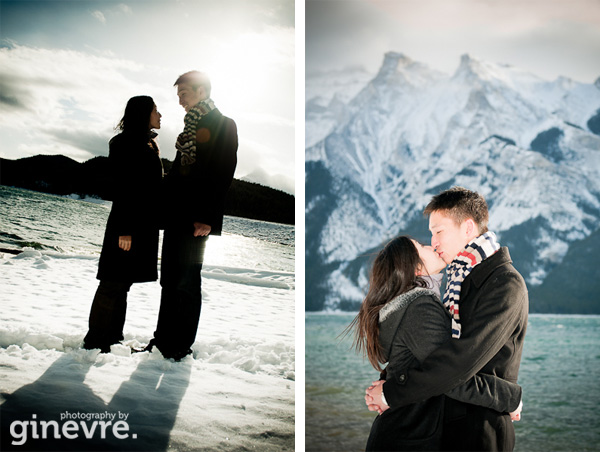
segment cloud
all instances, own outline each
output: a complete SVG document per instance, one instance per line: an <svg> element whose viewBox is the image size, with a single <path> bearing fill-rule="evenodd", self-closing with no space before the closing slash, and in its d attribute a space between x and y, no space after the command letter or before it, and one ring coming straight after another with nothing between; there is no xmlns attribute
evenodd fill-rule
<svg viewBox="0 0 600 452"><path fill-rule="evenodd" d="M118 10L126 14L131 14L133 13L132 8L125 4L119 4L117 7Z"/></svg>
<svg viewBox="0 0 600 452"><path fill-rule="evenodd" d="M49 78L40 73L38 76L30 76L15 74L4 70L8 64L0 68L0 90L2 93L2 98L0 101L0 111L7 110L12 113L10 110L14 108L26 111L33 112L33 107L37 90L51 87L56 88L65 87L59 83L54 82ZM3 56L0 49L0 62L3 62Z"/></svg>
<svg viewBox="0 0 600 452"><path fill-rule="evenodd" d="M20 157L18 150L35 148L35 144L52 143L63 145L73 158L80 159L83 155L94 156L106 151L106 143L112 133L112 129L121 116L127 99L150 88L142 84L136 83L133 76L138 73L144 74L144 66L124 59L100 57L77 51L45 49L14 45L12 47L0 48L0 86L2 93L0 100L0 132L4 136L17 136L12 140L3 140L0 151L7 158Z"/></svg>
<svg viewBox="0 0 600 452"><path fill-rule="evenodd" d="M292 177L279 174L270 174L260 168L258 168L240 179L262 185L269 186L293 195L295 194L295 189L294 178Z"/></svg>
<svg viewBox="0 0 600 452"><path fill-rule="evenodd" d="M282 116L266 113L262 113L249 111L245 111L240 115L238 115L236 119L245 121L251 124L258 124L267 126L271 126L291 128L295 128L295 123L294 119L287 118Z"/></svg>
<svg viewBox="0 0 600 452"><path fill-rule="evenodd" d="M90 156L106 155L107 151L107 136L110 136L112 132L108 129L102 130L89 130L89 127L77 127L77 123L74 126L69 128L63 127L51 127L39 129L41 132L47 135L48 139L67 145L75 149L82 150Z"/></svg>
<svg viewBox="0 0 600 452"><path fill-rule="evenodd" d="M99 57L80 52L65 50L42 49L23 46L0 49L0 79L6 89L4 95L14 99L17 105L26 105L35 117L30 119L43 123L63 119L67 114L68 109L64 102L85 112L87 117L103 121L108 113L115 111L115 103L121 105L124 93L135 89L135 84L126 72L141 72L144 66L120 59ZM1 119L10 123L10 117Z"/></svg>
<svg viewBox="0 0 600 452"><path fill-rule="evenodd" d="M178 105L172 89L172 71L161 72L152 67L117 58L77 51L36 48L14 44L10 47L0 49L0 86L2 90L0 101L0 133L3 137L0 153L4 158L18 158L43 152L66 155L81 162L94 156L107 154L107 142L114 133L113 128L122 115L127 99L134 95L151 94L163 116L163 126L159 132L161 154L168 159L174 159L174 141L180 131L184 112ZM294 157L294 141L289 136L294 127L294 120L285 116L285 112L262 112L254 105L244 105L233 118L238 124L240 143L237 177L247 175L260 168L255 181L293 193ZM292 177L277 176L283 173Z"/></svg>
<svg viewBox="0 0 600 452"><path fill-rule="evenodd" d="M1 86L0 87L0 103L3 104L7 105L11 107L21 108L25 108L24 104L20 102L18 98L14 96L8 96L4 95L1 91L3 91L5 87Z"/></svg>
<svg viewBox="0 0 600 452"><path fill-rule="evenodd" d="M279 189L293 194L295 191L294 186L295 162L294 158L289 159L290 153L283 149L279 148L272 143L267 142L263 140L257 141L250 138L243 131L238 128L240 139L240 143L238 153L238 164L236 170L236 178L241 178Z"/></svg>
<svg viewBox="0 0 600 452"><path fill-rule="evenodd" d="M214 2L143 1L120 0L108 2L74 2L68 9L64 1L43 2L44 9L29 9L26 2L14 2L8 22L16 24L20 13L26 10L32 20L24 26L7 29L2 44L0 48L0 156L13 159L43 152L66 155L80 161L108 151L108 142L129 98L141 94L152 95L163 117L159 137L162 157L175 158L175 139L182 129L184 112L178 104L173 84L178 75L192 69L204 70L212 76L214 100L220 110L238 123L240 143L237 177L247 175L259 167L269 175L294 175L294 119L295 59L294 0L260 0L249 2L226 0ZM202 26L188 29L182 36L181 20L186 12L202 22Z"/></svg>
<svg viewBox="0 0 600 452"><path fill-rule="evenodd" d="M99 21L104 24L106 24L106 19L104 15L101 11L97 10L91 13L93 17L94 17Z"/></svg>
<svg viewBox="0 0 600 452"><path fill-rule="evenodd" d="M0 78L0 111L9 113L15 110L26 110L28 102L27 99L28 93L19 91L14 85L14 81L5 75L1 75Z"/></svg>
<svg viewBox="0 0 600 452"><path fill-rule="evenodd" d="M421 0L417 2L402 0L367 0L366 3L371 4L400 25L429 30L441 30L445 32L470 28L479 28L504 34L522 33L539 28L555 21L596 25L600 22L600 11L597 0L574 0L568 3L561 0L530 0L526 2L519 0L503 0L502 2L463 0L454 0L450 2L443 0Z"/></svg>
<svg viewBox="0 0 600 452"><path fill-rule="evenodd" d="M108 9L103 12L99 10L96 10L91 13L91 15L103 24L107 23L106 15L113 16L118 16L123 14L126 15L130 15L134 13L131 7L127 5L122 3L117 5L113 8Z"/></svg>
<svg viewBox="0 0 600 452"><path fill-rule="evenodd" d="M600 38L600 3L596 0L574 0L570 2L555 0L533 0L525 2L519 0L487 1L461 0L422 0L418 1L400 0L322 1L306 1L306 69L312 72L325 69L338 69L350 65L361 64L371 71L377 71L384 53L391 50L400 51L414 59L449 74L456 70L461 54L468 53L482 59L515 65L547 79L562 75L588 82L592 82L600 71L597 57Z"/></svg>

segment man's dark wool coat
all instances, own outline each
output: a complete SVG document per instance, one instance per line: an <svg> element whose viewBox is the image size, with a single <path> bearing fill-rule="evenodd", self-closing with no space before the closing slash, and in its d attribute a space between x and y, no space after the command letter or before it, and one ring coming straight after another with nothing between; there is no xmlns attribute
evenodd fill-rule
<svg viewBox="0 0 600 452"><path fill-rule="evenodd" d="M215 109L200 119L196 136L196 162L190 165L181 165L181 155L179 151L172 167L165 178L165 228L193 231L194 222L204 223L211 226L210 235L221 235L226 196L232 181L237 162L238 137L235 121L221 114L219 109Z"/></svg>

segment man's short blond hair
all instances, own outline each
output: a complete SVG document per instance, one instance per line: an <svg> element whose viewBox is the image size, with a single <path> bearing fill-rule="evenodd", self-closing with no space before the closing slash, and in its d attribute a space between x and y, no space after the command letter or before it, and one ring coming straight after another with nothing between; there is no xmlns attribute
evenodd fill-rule
<svg viewBox="0 0 600 452"><path fill-rule="evenodd" d="M193 70L180 75L174 84L174 86L185 83L190 85L195 92L200 86L205 88L206 93L207 97L210 97L211 91L211 82L207 74L199 71Z"/></svg>

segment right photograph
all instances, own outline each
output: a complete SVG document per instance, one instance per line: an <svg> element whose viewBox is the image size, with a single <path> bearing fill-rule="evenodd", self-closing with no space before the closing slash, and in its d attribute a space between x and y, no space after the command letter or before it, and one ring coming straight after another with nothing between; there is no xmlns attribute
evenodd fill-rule
<svg viewBox="0 0 600 452"><path fill-rule="evenodd" d="M317 451L593 451L600 441L600 354L600 92L600 3L591 0L559 1L400 0L306 0L305 5L305 370L305 450Z"/></svg>

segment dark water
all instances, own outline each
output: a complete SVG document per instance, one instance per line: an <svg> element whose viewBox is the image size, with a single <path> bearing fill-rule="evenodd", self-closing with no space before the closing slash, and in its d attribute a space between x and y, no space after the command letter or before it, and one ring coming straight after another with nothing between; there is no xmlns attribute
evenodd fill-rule
<svg viewBox="0 0 600 452"><path fill-rule="evenodd" d="M89 202L0 185L0 248L20 250L25 247L68 254L99 254L101 247L107 219L110 211L111 203L99 200ZM295 231L293 226L234 217L224 217L224 233L238 235L293 247Z"/></svg>
<svg viewBox="0 0 600 452"><path fill-rule="evenodd" d="M521 452L544 451L600 451L600 316L530 315L527 335L519 378L524 391L522 421L515 423L517 442L515 450ZM354 314L315 314L306 314L306 451L363 451L374 415L366 409L363 398L365 387L378 378L378 373L365 361L350 350L350 338L342 340L336 338L351 321Z"/></svg>

